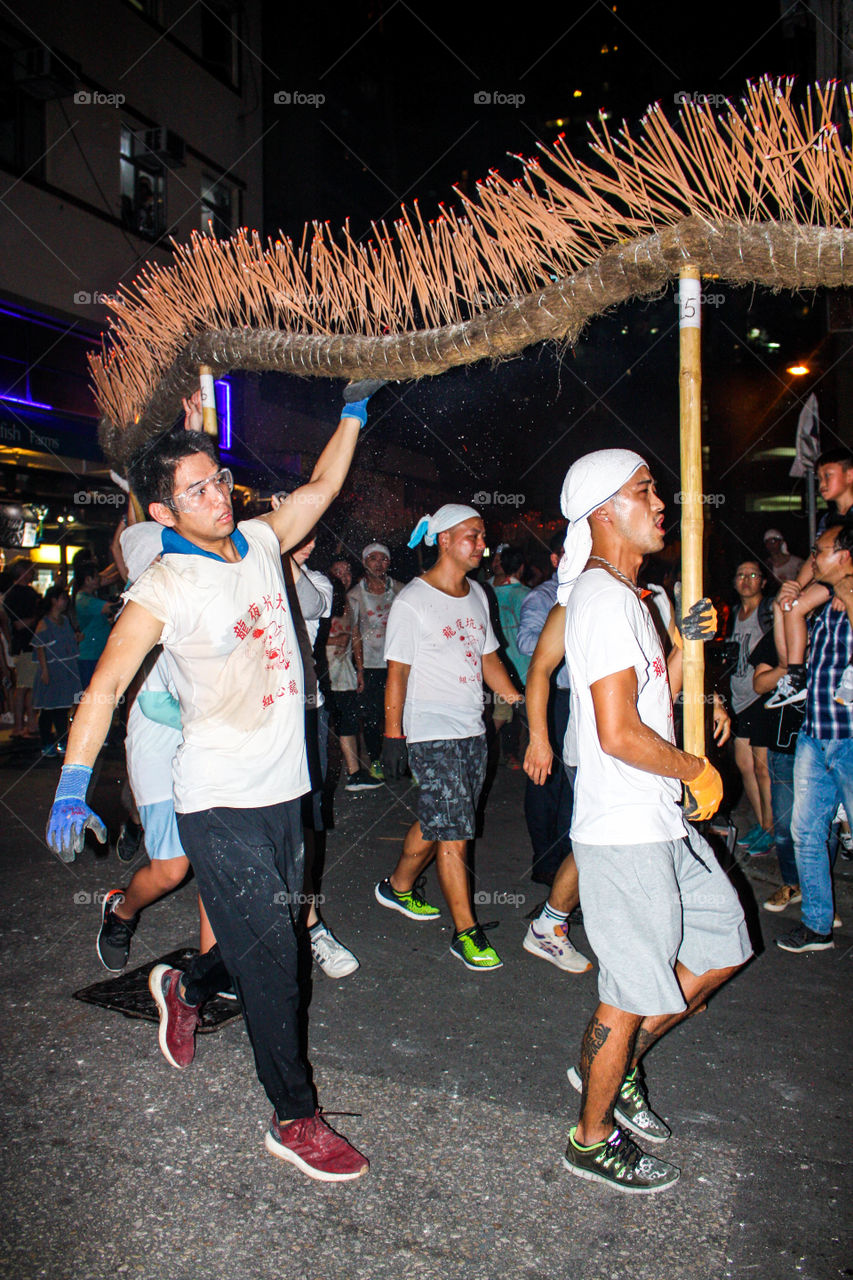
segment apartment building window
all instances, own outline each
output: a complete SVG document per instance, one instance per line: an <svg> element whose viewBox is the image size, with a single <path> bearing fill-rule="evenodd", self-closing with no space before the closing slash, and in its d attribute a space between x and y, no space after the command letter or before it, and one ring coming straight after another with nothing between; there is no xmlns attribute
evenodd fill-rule
<svg viewBox="0 0 853 1280"><path fill-rule="evenodd" d="M235 5L218 0L206 0L200 8L201 32L201 58L214 73L236 88L240 85L240 44L238 38L239 14Z"/></svg>
<svg viewBox="0 0 853 1280"><path fill-rule="evenodd" d="M235 193L229 184L205 174L202 179L201 198L201 229L206 235L211 233L218 238L228 238L234 230Z"/></svg>
<svg viewBox="0 0 853 1280"><path fill-rule="evenodd" d="M121 216L123 225L129 229L147 237L155 238L163 233L166 223L165 194L165 178L162 164L151 153L145 144L144 138L127 126L121 127L120 167Z"/></svg>
<svg viewBox="0 0 853 1280"><path fill-rule="evenodd" d="M14 72L16 59L22 56L19 51L0 45L0 165L17 173L27 173L27 177L44 178L44 156L46 148L45 119L45 101L25 92L17 81Z"/></svg>

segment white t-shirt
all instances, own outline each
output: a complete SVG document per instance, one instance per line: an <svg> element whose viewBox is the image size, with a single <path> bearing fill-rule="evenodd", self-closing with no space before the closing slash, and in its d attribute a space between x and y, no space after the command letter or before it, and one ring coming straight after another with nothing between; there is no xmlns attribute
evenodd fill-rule
<svg viewBox="0 0 853 1280"><path fill-rule="evenodd" d="M246 555L236 564L202 554L166 553L137 579L125 594L164 624L160 640L167 652L181 707L183 739L174 760L173 776L176 811L193 812L212 807L256 808L297 798L309 790L304 728L302 663L285 592L278 539L266 521L248 520L237 525L248 545Z"/></svg>
<svg viewBox="0 0 853 1280"><path fill-rule="evenodd" d="M492 628L486 596L480 585L468 579L469 591L465 597L453 597L418 578L404 587L393 603L388 620L384 658L410 665L403 719L403 731L410 742L464 738L482 735L485 731L482 717L483 695L482 658L499 647Z"/></svg>
<svg viewBox="0 0 853 1280"><path fill-rule="evenodd" d="M642 722L671 744L675 741L671 692L663 649L648 609L631 590L602 569L584 571L573 590L566 609L566 661L571 680L573 732L577 766L571 838L589 845L626 845L682 839L688 832L680 805L682 790L680 781L655 775L625 764L603 751L598 736L590 686L600 679L632 667L636 670L638 691L637 711Z"/></svg>
<svg viewBox="0 0 853 1280"><path fill-rule="evenodd" d="M149 719L142 710L137 696L128 716L125 744L128 778L137 806L150 805L173 799L173 759L182 740L182 731ZM171 678L166 653L161 654L138 692L168 692L177 697L177 690Z"/></svg>
<svg viewBox="0 0 853 1280"><path fill-rule="evenodd" d="M362 643L363 667L370 669L380 669L386 666L384 651L387 624L391 607L395 598L402 589L402 584L388 577L384 593L375 595L367 590L363 579L347 593L356 626L360 634Z"/></svg>

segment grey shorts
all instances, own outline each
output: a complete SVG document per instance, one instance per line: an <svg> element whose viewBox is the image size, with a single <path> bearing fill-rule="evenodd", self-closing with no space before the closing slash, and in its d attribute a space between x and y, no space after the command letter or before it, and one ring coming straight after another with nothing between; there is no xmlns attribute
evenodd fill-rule
<svg viewBox="0 0 853 1280"><path fill-rule="evenodd" d="M476 809L485 778L487 759L486 736L482 734L475 737L409 743L408 750L410 766L419 783L418 818L424 840L465 840L473 838L476 832Z"/></svg>
<svg viewBox="0 0 853 1280"><path fill-rule="evenodd" d="M680 1012L687 1006L673 970L677 959L693 974L742 964L753 953L738 897L706 841L691 827L689 838L637 845L593 846L572 842L579 873L580 896L586 934L599 963L599 995L602 1002L625 1011L646 1016Z"/></svg>

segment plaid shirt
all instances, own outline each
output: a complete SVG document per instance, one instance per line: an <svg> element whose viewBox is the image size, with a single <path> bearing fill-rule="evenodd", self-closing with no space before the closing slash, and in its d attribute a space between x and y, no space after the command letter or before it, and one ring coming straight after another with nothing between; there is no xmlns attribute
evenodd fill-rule
<svg viewBox="0 0 853 1280"><path fill-rule="evenodd" d="M833 610L831 599L818 613L809 619L810 644L807 669L807 695L805 716L802 731L815 739L853 739L853 707L845 707L835 701L834 694L845 668L853 662L853 630L846 613Z"/></svg>

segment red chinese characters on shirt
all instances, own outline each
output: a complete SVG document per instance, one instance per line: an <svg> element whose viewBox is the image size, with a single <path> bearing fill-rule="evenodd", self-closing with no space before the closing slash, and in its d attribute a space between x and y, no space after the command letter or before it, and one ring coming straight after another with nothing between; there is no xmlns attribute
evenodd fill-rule
<svg viewBox="0 0 853 1280"><path fill-rule="evenodd" d="M269 688L269 676L291 672L294 657L289 638L290 629L285 620L287 616L287 601L281 592L275 594L264 594L259 602L251 602L244 615L231 626L238 641L252 644L254 651L249 655L253 661L259 661L268 675L267 684ZM277 698L299 696L299 686L297 680L288 677L281 682L274 692L267 692L262 695L262 704L265 709L271 707Z"/></svg>
<svg viewBox="0 0 853 1280"><path fill-rule="evenodd" d="M468 672L458 676L458 683L463 684L474 684L482 687L482 668L481 655L486 633L485 625L473 618L467 616L464 620L460 617L455 620L455 627L449 624L442 628L442 635L446 640L457 639L465 646L464 657Z"/></svg>
<svg viewBox="0 0 853 1280"><path fill-rule="evenodd" d="M659 678L666 676L666 669L662 657L656 656L652 663L652 668L655 674Z"/></svg>

